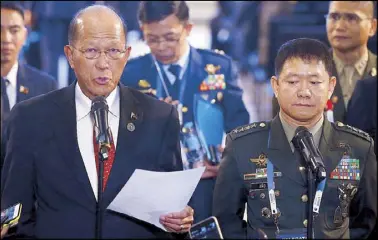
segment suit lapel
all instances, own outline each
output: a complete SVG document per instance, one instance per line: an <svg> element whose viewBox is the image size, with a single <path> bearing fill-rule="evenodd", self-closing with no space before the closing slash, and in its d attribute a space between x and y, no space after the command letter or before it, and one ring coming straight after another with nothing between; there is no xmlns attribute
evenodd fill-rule
<svg viewBox="0 0 378 240"><path fill-rule="evenodd" d="M292 152L281 122L278 114L272 121L271 125L270 134L268 144L268 157L275 167L276 167L282 172L283 176L287 177L296 182L302 185L306 185L306 182L302 175L298 169L302 164L298 162L297 156Z"/></svg>
<svg viewBox="0 0 378 240"><path fill-rule="evenodd" d="M32 85L27 77L27 75L25 67L22 63L19 63L19 65L17 75L17 80L16 93L17 91L16 101L17 103L21 101L28 99L29 92L32 90L33 85Z"/></svg>
<svg viewBox="0 0 378 240"><path fill-rule="evenodd" d="M78 144L77 137L76 112L75 97L75 90L76 82L73 82L65 91L63 97L56 100L59 114L56 114L56 117L54 129L55 138L57 142L60 152L63 156L68 167L68 169L72 170L81 187L85 193L87 200L94 204L96 201L87 173L80 151ZM94 207L86 202L84 201L77 201L85 207L93 211L94 211Z"/></svg>
<svg viewBox="0 0 378 240"><path fill-rule="evenodd" d="M126 87L120 84L120 119L118 133L116 152L114 161L105 191L103 201L104 207L107 207L119 192L128 180L136 168L137 170L141 160L132 155L138 143L140 143L140 138L144 136L141 132L143 129L143 112L140 107L138 101L133 96L131 91ZM133 124L135 127L134 131L129 131L127 127L128 124ZM130 117L133 112L136 117Z"/></svg>

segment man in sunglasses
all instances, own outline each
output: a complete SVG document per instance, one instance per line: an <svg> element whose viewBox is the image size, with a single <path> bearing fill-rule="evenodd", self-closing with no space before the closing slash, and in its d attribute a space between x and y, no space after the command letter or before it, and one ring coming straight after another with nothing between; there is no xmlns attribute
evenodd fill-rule
<svg viewBox="0 0 378 240"><path fill-rule="evenodd" d="M141 1L138 18L144 39L151 50L151 54L144 55L130 61L124 71L122 80L125 85L138 89L176 106L181 120L181 140L184 169L188 169L205 166L206 168L189 204L195 210L194 223L211 215L212 194L218 169L221 147L223 132L227 133L238 126L249 123L249 117L242 100L242 93L236 83L236 74L233 68L231 58L217 51L197 49L189 45L187 39L193 27L189 20L189 9L185 1Z"/></svg>
<svg viewBox="0 0 378 240"><path fill-rule="evenodd" d="M328 40L332 48L333 64L334 62L333 74L337 79L335 90L330 99L328 108L333 108L333 119L328 119L335 121L345 121L346 111L349 101L358 80L364 79L369 77L376 76L377 70L377 56L368 49L368 40L376 34L377 24L374 1L331 1L329 7L328 14L325 15L326 19L326 27ZM273 115L278 112L279 107L276 99L274 97L273 102Z"/></svg>

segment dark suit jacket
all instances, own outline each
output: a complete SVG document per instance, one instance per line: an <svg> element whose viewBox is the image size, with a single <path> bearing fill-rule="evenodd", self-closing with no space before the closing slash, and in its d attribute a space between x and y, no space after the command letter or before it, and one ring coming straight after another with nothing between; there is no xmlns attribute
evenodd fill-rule
<svg viewBox="0 0 378 240"><path fill-rule="evenodd" d="M53 77L39 70L24 63L20 62L19 61L19 65L17 75L17 82L16 91L17 89L16 103L35 97L39 95L47 93L51 91L56 90L57 82ZM5 142L2 136L1 142L2 146L1 147L1 167L5 156ZM5 118L8 116L4 116L4 120L2 117L2 128L6 127L8 120ZM23 87L24 91L20 91Z"/></svg>
<svg viewBox="0 0 378 240"><path fill-rule="evenodd" d="M307 176L306 171L301 171L299 166L306 166L298 151L292 152L279 117L277 115L271 122L256 123L241 127L227 135L225 148L214 191L213 204L213 215L217 217L224 237L232 239L238 238L257 239L256 229L260 228L264 230L270 239L275 238L276 227L274 223L273 217L267 218L262 215L262 208L269 208L268 187L255 187L260 183L267 183L267 178L255 178L251 175L266 167L260 167L251 159L258 159L260 154L264 153L274 166L274 172L281 172L282 176L274 178L274 185L279 194L276 198L277 207L281 213L278 222L280 230L291 230L304 228L304 221L308 215L309 202L302 198L303 194L308 194ZM331 123L325 118L319 145L327 175L326 185L324 190L319 213L314 223L314 233L315 239L335 239L346 238L357 239L366 238L374 227L377 215L377 190L376 186L377 180L376 171L377 163L373 148L373 141L366 135L348 127ZM330 175L340 162L347 148L350 158L359 160L359 168L360 180L344 179L332 179ZM335 211L340 204L339 195L337 188L341 183L354 184L358 189L349 206L349 216L338 222L334 222ZM242 220L245 207L247 202L248 225Z"/></svg>
<svg viewBox="0 0 378 240"><path fill-rule="evenodd" d="M346 122L347 124L360 129L366 132L376 140L377 118L377 77L371 77L371 78L360 80L357 83L355 89L351 98L348 105L348 110L346 116Z"/></svg>
<svg viewBox="0 0 378 240"><path fill-rule="evenodd" d="M188 67L186 71L187 79L183 103L189 110L184 114L183 118L184 122L193 121L193 104L194 94L200 93L203 94L208 94L208 100L214 99L219 91L223 92L223 98L220 105L223 110L224 122L224 131L227 133L238 126L249 123L249 115L242 100L242 92L236 83L236 74L232 65L231 58L208 50L196 49L191 46ZM150 54L148 54L129 61L124 71L122 80L125 85L141 90L146 90L138 85L139 80L146 80L150 85L150 89L156 89L158 81L160 81L157 70ZM226 90L214 90L204 92L200 92L199 88L201 83L207 78L208 74L205 70L206 64L212 64L221 67L216 74L224 74L224 78L226 83ZM163 75L164 70L161 68Z"/></svg>
<svg viewBox="0 0 378 240"><path fill-rule="evenodd" d="M19 66L17 76L17 103L31 98L39 95L44 94L57 89L57 81L50 75L24 63L19 63ZM28 89L28 93L22 93L20 90L21 86Z"/></svg>
<svg viewBox="0 0 378 240"><path fill-rule="evenodd" d="M78 146L76 128L75 83L67 87L53 92L18 104L10 115L10 123L4 133L9 140L7 153L2 173L1 190L1 210L17 202L21 202L23 206L22 213L18 227L18 234L40 238L95 238L95 216L96 202ZM175 171L182 170L182 164L178 139L179 135L179 124L176 110L169 105L139 92L120 85L120 119L116 155L103 198L102 208L106 209L127 181L136 168L154 171ZM104 209L103 222L103 238L153 238L158 237L165 238L171 236L154 226L130 217ZM128 131L126 125L132 121L135 126L135 131ZM132 111L137 116L136 120L131 118Z"/></svg>
<svg viewBox="0 0 378 240"><path fill-rule="evenodd" d="M346 113L347 106L345 104L341 87L339 80L338 74L336 68L335 63L333 63L333 74L336 78L336 84L333 95L331 96L331 100L333 96L337 96L337 101L334 105L334 111L333 109L334 117L334 121L339 121L343 122L345 121ZM363 79L370 77L374 71L371 70L374 68L377 70L377 55L374 55L373 53L369 51L368 54L368 62L363 75ZM279 111L279 107L277 99L273 95L272 104L272 110L273 118ZM331 53L332 55L332 50Z"/></svg>

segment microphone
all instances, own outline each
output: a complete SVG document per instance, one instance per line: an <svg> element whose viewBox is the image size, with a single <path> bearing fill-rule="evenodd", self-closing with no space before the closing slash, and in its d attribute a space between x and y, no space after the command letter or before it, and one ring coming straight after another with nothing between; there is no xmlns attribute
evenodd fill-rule
<svg viewBox="0 0 378 240"><path fill-rule="evenodd" d="M97 96L99 97L96 97L92 100L91 113L94 119L95 125L96 142L97 142L100 147L100 151L103 158L105 161L108 157L108 152L110 148L110 135L108 119L108 112L109 110L105 97L101 96Z"/></svg>
<svg viewBox="0 0 378 240"><path fill-rule="evenodd" d="M295 148L300 152L304 159L307 164L315 175L317 180L320 181L326 178L326 173L323 161L323 158L319 150L316 146L314 142L312 134L308 130L308 129L300 125L296 130L292 142Z"/></svg>

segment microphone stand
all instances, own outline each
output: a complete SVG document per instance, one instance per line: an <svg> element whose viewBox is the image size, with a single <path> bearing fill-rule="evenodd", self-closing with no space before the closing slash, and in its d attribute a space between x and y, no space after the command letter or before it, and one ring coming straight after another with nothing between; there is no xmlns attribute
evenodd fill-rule
<svg viewBox="0 0 378 240"><path fill-rule="evenodd" d="M103 190L103 181L104 165L104 161L108 160L108 155L109 149L107 145L101 142L98 144L100 145L98 153L99 164L98 181L98 197L96 205L96 239L101 239L102 235L102 209L101 209L103 193L102 188Z"/></svg>

